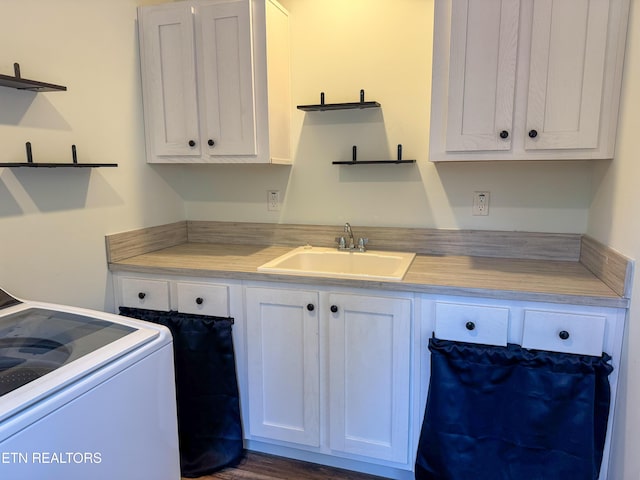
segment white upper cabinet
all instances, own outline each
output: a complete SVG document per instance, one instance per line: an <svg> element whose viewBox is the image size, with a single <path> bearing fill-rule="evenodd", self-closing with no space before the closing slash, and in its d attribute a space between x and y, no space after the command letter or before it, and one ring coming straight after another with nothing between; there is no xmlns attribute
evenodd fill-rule
<svg viewBox="0 0 640 480"><path fill-rule="evenodd" d="M627 0L439 0L435 5L435 19L430 146L430 160L435 161L458 160L508 160L613 158L629 5Z"/></svg>
<svg viewBox="0 0 640 480"><path fill-rule="evenodd" d="M200 146L193 24L191 9L188 4L168 4L167 6L146 8L139 11L140 31L141 55L143 77L145 121L148 154L160 157L182 156L199 157L201 153Z"/></svg>
<svg viewBox="0 0 640 480"><path fill-rule="evenodd" d="M603 96L609 3L602 0L580 1L576 2L563 0L539 0L534 3L530 62L525 145L525 149L597 149Z"/></svg>
<svg viewBox="0 0 640 480"><path fill-rule="evenodd" d="M199 84L203 85L200 103L202 108L201 137L206 143L205 148L211 156L232 155L256 155L256 122L254 109L255 101L252 71L252 58L250 5L245 1L225 3L208 3L196 4L195 10L196 34L200 47L197 51L197 62L201 67L199 71Z"/></svg>
<svg viewBox="0 0 640 480"><path fill-rule="evenodd" d="M481 2L473 1L457 1L452 4L448 115L446 133L446 149L452 151L505 150L511 149L511 139L509 133L512 129L519 12L517 0L509 2L502 7L502 0L486 0ZM506 132L505 138L500 137L499 132Z"/></svg>
<svg viewBox="0 0 640 480"><path fill-rule="evenodd" d="M138 9L147 156L147 161L153 163L291 163L290 146L290 90L288 13L274 0L202 0L170 3Z"/></svg>

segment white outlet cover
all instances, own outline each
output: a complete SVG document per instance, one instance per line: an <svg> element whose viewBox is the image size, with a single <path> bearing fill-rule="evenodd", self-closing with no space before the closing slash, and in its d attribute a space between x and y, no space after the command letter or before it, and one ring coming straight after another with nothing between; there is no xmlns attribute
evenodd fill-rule
<svg viewBox="0 0 640 480"><path fill-rule="evenodd" d="M273 212L280 211L280 194L279 190L267 190L267 210Z"/></svg>
<svg viewBox="0 0 640 480"><path fill-rule="evenodd" d="M472 215L477 216L485 216L489 215L490 191L475 191L473 195L473 200Z"/></svg>

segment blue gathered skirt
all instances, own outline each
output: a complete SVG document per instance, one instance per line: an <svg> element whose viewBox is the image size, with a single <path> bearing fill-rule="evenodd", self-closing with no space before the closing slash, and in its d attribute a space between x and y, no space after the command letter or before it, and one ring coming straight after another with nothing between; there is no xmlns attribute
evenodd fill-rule
<svg viewBox="0 0 640 480"><path fill-rule="evenodd" d="M431 371L429 392L416 459L415 478L421 480L596 480L599 475L605 441L610 401L609 374L614 370L606 353L599 357L528 350L516 345L501 347L453 342L431 338L429 344L431 355Z"/></svg>
<svg viewBox="0 0 640 480"><path fill-rule="evenodd" d="M120 307L120 314L166 326L172 332L174 354L181 474L185 477L200 477L238 463L244 455L238 389L232 335L233 319L171 312L166 312L124 307Z"/></svg>

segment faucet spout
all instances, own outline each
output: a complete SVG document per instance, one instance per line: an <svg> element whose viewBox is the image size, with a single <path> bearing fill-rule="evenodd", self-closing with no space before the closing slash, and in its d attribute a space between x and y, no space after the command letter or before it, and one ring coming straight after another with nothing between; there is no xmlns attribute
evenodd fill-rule
<svg viewBox="0 0 640 480"><path fill-rule="evenodd" d="M344 231L348 236L349 238L348 249L353 249L355 248L355 244L353 234L351 227L351 225L347 222L344 227Z"/></svg>

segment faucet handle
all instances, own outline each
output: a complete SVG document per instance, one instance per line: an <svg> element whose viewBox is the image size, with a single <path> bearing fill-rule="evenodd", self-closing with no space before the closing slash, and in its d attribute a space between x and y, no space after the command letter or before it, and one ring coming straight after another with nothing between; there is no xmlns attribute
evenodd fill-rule
<svg viewBox="0 0 640 480"><path fill-rule="evenodd" d="M358 239L358 249L363 252L366 250L366 247L365 247L368 243L368 238L362 238L362 237Z"/></svg>
<svg viewBox="0 0 640 480"><path fill-rule="evenodd" d="M346 249L346 241L344 236L339 236L341 237L336 237L335 240L338 244L338 249Z"/></svg>

